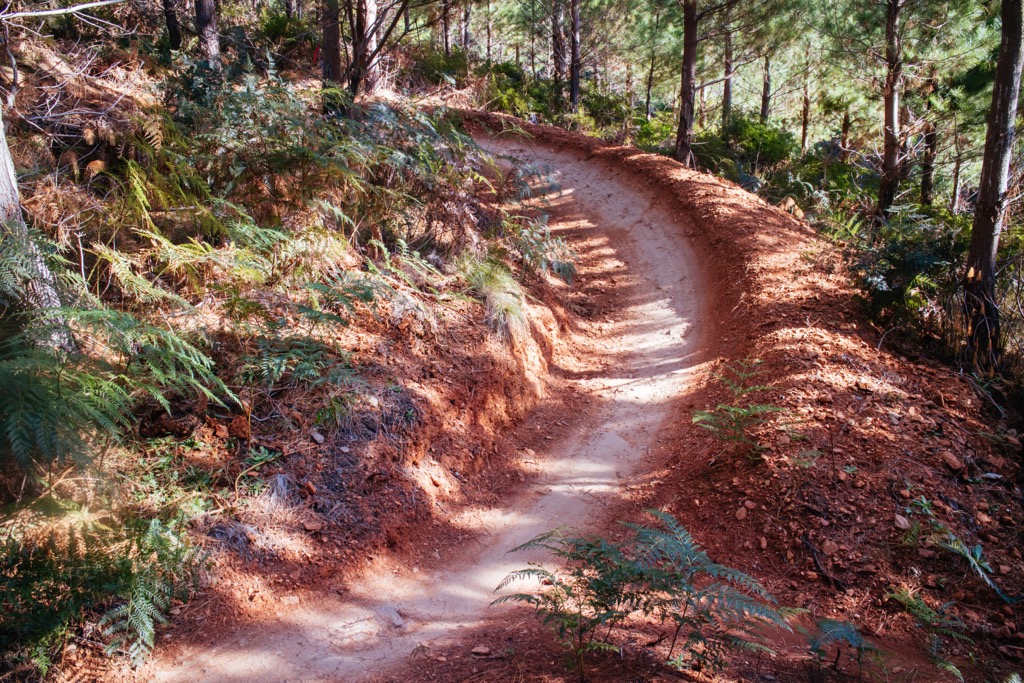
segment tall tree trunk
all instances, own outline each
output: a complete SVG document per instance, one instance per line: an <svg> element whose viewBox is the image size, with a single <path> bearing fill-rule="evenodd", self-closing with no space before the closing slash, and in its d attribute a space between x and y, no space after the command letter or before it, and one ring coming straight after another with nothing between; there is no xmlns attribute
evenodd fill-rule
<svg viewBox="0 0 1024 683"><path fill-rule="evenodd" d="M363 51L365 62L363 66L365 77L365 86L364 91L369 94L374 94L380 85L381 70L380 65L380 57L378 48L379 34L381 27L378 18L378 7L377 0L361 0L360 4L364 8L366 19L365 47Z"/></svg>
<svg viewBox="0 0 1024 683"><path fill-rule="evenodd" d="M0 114L0 224L0 239L21 253L27 270L25 282L18 283L24 288L23 307L33 311L48 311L45 320L49 327L48 337L43 341L46 345L56 350L71 352L76 349L74 338L62 318L54 312L62 306L57 287L57 281L47 264L42 254L30 235L23 216L16 173L6 137L4 122Z"/></svg>
<svg viewBox="0 0 1024 683"><path fill-rule="evenodd" d="M451 51L450 20L450 0L442 0L441 7L441 17L442 33L443 49L446 57L450 57Z"/></svg>
<svg viewBox="0 0 1024 683"><path fill-rule="evenodd" d="M703 129L706 123L706 89L702 87L699 91L697 113L697 124Z"/></svg>
<svg viewBox="0 0 1024 683"><path fill-rule="evenodd" d="M920 200L922 206L931 206L934 198L934 169L938 143L938 134L936 126L930 122L925 122L925 130L923 138L924 148L922 159L921 193Z"/></svg>
<svg viewBox="0 0 1024 683"><path fill-rule="evenodd" d="M552 54L554 89L556 110L562 111L564 103L564 89L566 74L568 66L566 45L564 29L564 9L563 0L552 0L551 24L552 38Z"/></svg>
<svg viewBox="0 0 1024 683"><path fill-rule="evenodd" d="M324 0L321 11L321 27L322 33L321 56L321 67L322 81L338 84L343 74L341 51L340 11L339 0Z"/></svg>
<svg viewBox="0 0 1024 683"><path fill-rule="evenodd" d="M902 73L903 67L900 28L900 13L905 0L886 0L886 43L885 58L887 69L886 79L883 85L884 115L883 129L884 137L882 169L878 200L878 213L881 218L887 218L896 196L900 179L900 104L899 100L903 77Z"/></svg>
<svg viewBox="0 0 1024 683"><path fill-rule="evenodd" d="M294 0L284 0L284 5L285 15L290 19L294 17L295 11L294 4Z"/></svg>
<svg viewBox="0 0 1024 683"><path fill-rule="evenodd" d="M176 51L181 49L182 41L182 36L179 22L177 16L174 0L162 0L162 7L168 34L169 44L171 49Z"/></svg>
<svg viewBox="0 0 1024 683"><path fill-rule="evenodd" d="M811 103L809 91L809 84L805 77L805 82L803 88L803 92L801 116L801 155L806 154L808 143Z"/></svg>
<svg viewBox="0 0 1024 683"><path fill-rule="evenodd" d="M581 77L581 31L580 0L570 0L570 110L574 113L578 112L580 99Z"/></svg>
<svg viewBox="0 0 1024 683"><path fill-rule="evenodd" d="M195 0L195 8L196 24L202 56L212 70L219 72L222 70L216 13L215 0Z"/></svg>
<svg viewBox="0 0 1024 683"><path fill-rule="evenodd" d="M996 298L996 260L1001 230L1006 207L1009 167L1012 154L1018 105L1018 97L1024 60L1024 2L1020 0L1003 0L1001 11L1002 21L1001 42L997 64L983 160L964 285L968 353L976 368L992 373L997 366L1001 347L999 310Z"/></svg>
<svg viewBox="0 0 1024 683"><path fill-rule="evenodd" d="M489 65L492 60L492 19L491 0L487 0L486 7L486 11L487 15L486 20L486 59Z"/></svg>
<svg viewBox="0 0 1024 683"><path fill-rule="evenodd" d="M353 30L352 41L352 60L348 70L349 91L353 99L361 92L374 93L379 85L378 24L378 10L376 0L355 0L351 22ZM337 0L326 0L331 3Z"/></svg>
<svg viewBox="0 0 1024 683"><path fill-rule="evenodd" d="M953 140L955 149L953 175L952 180L952 190L950 199L949 210L951 214L958 214L960 210L961 176L962 160L962 150L961 139L958 132L958 123L955 113L954 115Z"/></svg>
<svg viewBox="0 0 1024 683"><path fill-rule="evenodd" d="M841 127L840 152L839 157L840 161L845 164L849 162L850 154L849 139L852 122L851 119L849 106L847 106L844 112Z"/></svg>
<svg viewBox="0 0 1024 683"><path fill-rule="evenodd" d="M732 103L733 99L732 86L734 68L733 63L733 52L732 33L727 26L725 30L724 39L724 70L723 91L722 114L722 132L723 136L727 135L732 114ZM727 9L726 22L728 22L728 11Z"/></svg>
<svg viewBox="0 0 1024 683"><path fill-rule="evenodd" d="M771 97L771 71L770 58L766 55L764 59L763 79L760 110L760 121L763 125L767 123L770 109Z"/></svg>
<svg viewBox="0 0 1024 683"><path fill-rule="evenodd" d="M472 43L471 20L471 2L467 0L466 4L463 11L462 42L462 49L468 54Z"/></svg>
<svg viewBox="0 0 1024 683"><path fill-rule="evenodd" d="M645 85L645 111L646 119L650 120L652 115L651 106L651 101L656 62L656 55L652 53Z"/></svg>
<svg viewBox="0 0 1024 683"><path fill-rule="evenodd" d="M675 148L675 158L688 167L695 168L695 161L693 153L694 129L694 100L695 96L698 29L697 0L682 0L684 41L681 74L681 83L679 101L679 120Z"/></svg>

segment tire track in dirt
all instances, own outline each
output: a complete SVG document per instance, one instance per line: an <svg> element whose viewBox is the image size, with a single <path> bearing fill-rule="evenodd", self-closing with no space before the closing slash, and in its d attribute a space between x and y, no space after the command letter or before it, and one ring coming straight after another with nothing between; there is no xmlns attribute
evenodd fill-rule
<svg viewBox="0 0 1024 683"><path fill-rule="evenodd" d="M369 572L352 580L343 598L324 591L321 600L285 607L266 623L247 625L230 634L205 634L209 640L156 660L142 676L161 682L303 681L356 680L369 678L427 645L458 637L458 631L478 625L494 595L493 589L507 573L538 557L506 554L509 549L557 525L594 527L618 501L632 474L639 471L678 398L688 392L698 371L704 328L704 290L700 266L684 235L691 228L687 218L662 207L657 195L611 164L589 160L581 153L517 139L486 139L477 141L492 154L524 161L551 172L560 189L545 198L553 231L583 227L588 258L600 264L601 275L610 281L608 298L615 301L614 320L581 322L579 345L589 357L578 359L589 371L565 370L592 399L588 414L566 417L574 423L570 433L536 456L538 477L521 495L479 516L472 542L449 557L423 558L423 572Z"/></svg>

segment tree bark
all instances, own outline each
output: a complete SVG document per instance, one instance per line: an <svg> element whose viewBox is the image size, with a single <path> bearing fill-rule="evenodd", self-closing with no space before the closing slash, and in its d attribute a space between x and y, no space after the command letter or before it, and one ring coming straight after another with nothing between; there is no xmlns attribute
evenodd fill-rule
<svg viewBox="0 0 1024 683"><path fill-rule="evenodd" d="M489 65L492 60L492 17L491 0L487 0L486 9L487 16L486 19L486 59Z"/></svg>
<svg viewBox="0 0 1024 683"><path fill-rule="evenodd" d="M844 112L841 127L840 150L839 158L841 162L845 164L849 162L850 154L849 140L851 125L851 119L849 107L848 105Z"/></svg>
<svg viewBox="0 0 1024 683"><path fill-rule="evenodd" d="M727 135L732 114L732 104L733 96L732 92L733 70L733 52L732 33L727 26L725 31L724 40L724 70L723 91L722 114L722 132L723 136ZM726 16L726 22L728 22L728 13Z"/></svg>
<svg viewBox="0 0 1024 683"><path fill-rule="evenodd" d="M652 116L651 105L651 101L656 62L656 57L653 53L651 57L645 87L645 111L647 120L650 120Z"/></svg>
<svg viewBox="0 0 1024 683"><path fill-rule="evenodd" d="M896 196L900 179L900 111L899 100L903 77L902 73L903 67L900 28L900 13L905 0L886 0L886 42L885 57L887 72L883 86L884 114L883 128L884 134L882 169L878 200L878 214L883 219L888 217Z"/></svg>
<svg viewBox="0 0 1024 683"><path fill-rule="evenodd" d="M6 137L4 122L0 114L0 223L4 224L0 229L0 240L9 243L13 242L16 250L24 256L24 264L27 268L29 277L22 285L24 290L24 307L31 311L47 311L48 336L43 343L56 350L71 352L76 350L75 341L63 318L55 312L62 304L57 287L57 282L38 247L32 239L23 216L16 173Z"/></svg>
<svg viewBox="0 0 1024 683"><path fill-rule="evenodd" d="M934 193L934 169L938 143L938 134L935 124L926 121L923 139L924 147L922 158L922 170L920 203L927 207L933 205Z"/></svg>
<svg viewBox="0 0 1024 683"><path fill-rule="evenodd" d="M811 103L809 91L809 84L806 79L804 80L801 116L801 155L806 154L808 143Z"/></svg>
<svg viewBox="0 0 1024 683"><path fill-rule="evenodd" d="M195 0L195 6L196 26L199 37L200 48L203 58L212 70L219 72L222 70L219 41L219 34L217 24L216 9L214 0Z"/></svg>
<svg viewBox="0 0 1024 683"><path fill-rule="evenodd" d="M321 55L321 73L323 82L340 83L343 71L341 53L340 9L338 0L324 0L321 11L321 26L322 32Z"/></svg>
<svg viewBox="0 0 1024 683"><path fill-rule="evenodd" d="M1003 0L1001 11L1002 21L1001 40L988 123L983 160L964 285L968 356L978 370L991 374L997 369L1001 347L999 310L996 295L996 260L1001 230L1006 208L1009 167L1012 154L1024 52L1024 2L1020 0Z"/></svg>
<svg viewBox="0 0 1024 683"><path fill-rule="evenodd" d="M580 99L581 77L581 31L580 0L570 0L570 110L574 113L578 112Z"/></svg>
<svg viewBox="0 0 1024 683"><path fill-rule="evenodd" d="M176 51L181 49L182 41L182 36L179 22L177 16L174 0L162 0L162 7L168 34L169 44L171 49Z"/></svg>
<svg viewBox="0 0 1024 683"><path fill-rule="evenodd" d="M696 166L693 152L694 130L694 107L698 34L697 0L682 0L684 41L681 74L679 117L675 148L675 158L691 169Z"/></svg>
<svg viewBox="0 0 1024 683"><path fill-rule="evenodd" d="M468 54L472 41L472 34L470 25L471 21L471 3L467 0L466 4L463 11L462 49Z"/></svg>
<svg viewBox="0 0 1024 683"><path fill-rule="evenodd" d="M552 37L552 57L554 86L556 109L561 111L564 103L564 91L565 79L568 66L567 52L564 29L564 9L563 0L552 0L552 21L551 25Z"/></svg>
<svg viewBox="0 0 1024 683"><path fill-rule="evenodd" d="M764 59L763 79L760 109L760 122L765 125L768 121L771 99L771 71L770 58L766 55Z"/></svg>
<svg viewBox="0 0 1024 683"><path fill-rule="evenodd" d="M962 161L962 152L961 139L958 132L958 124L956 116L954 114L953 140L955 151L951 194L949 208L950 213L955 215L959 213L960 209L961 175Z"/></svg>
<svg viewBox="0 0 1024 683"><path fill-rule="evenodd" d="M450 22L450 0L442 0L441 9L441 13L442 36L444 53L446 57L450 57L451 51Z"/></svg>

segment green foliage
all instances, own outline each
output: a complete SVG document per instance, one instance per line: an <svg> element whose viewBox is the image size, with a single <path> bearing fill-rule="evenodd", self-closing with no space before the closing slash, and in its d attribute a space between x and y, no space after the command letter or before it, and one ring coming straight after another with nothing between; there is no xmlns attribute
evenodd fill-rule
<svg viewBox="0 0 1024 683"><path fill-rule="evenodd" d="M524 295L522 289L505 264L495 256L479 257L467 254L460 264L460 269L471 291L483 300L487 321L496 331L513 339L521 339L528 331L528 322L526 318Z"/></svg>
<svg viewBox="0 0 1024 683"><path fill-rule="evenodd" d="M509 235L512 245L521 255L524 266L531 271L541 273L551 272L563 279L566 283L571 284L576 274L575 253L561 237L553 237L548 226L548 217L543 215L533 220L522 217L511 217L505 221L505 232Z"/></svg>
<svg viewBox="0 0 1024 683"><path fill-rule="evenodd" d="M29 658L42 676L51 665L51 657L80 624L84 613L107 609L97 622L105 636L110 638L108 651L126 653L137 664L153 646L155 625L163 623L174 599L185 599L199 578L203 557L174 527L157 521L114 520L109 526L93 520L62 527L56 526L40 538L31 540L11 535L0 546L0 601L7 617L0 621L0 648L10 665ZM50 499L62 513L68 511L69 502Z"/></svg>
<svg viewBox="0 0 1024 683"><path fill-rule="evenodd" d="M675 627L667 658L674 666L707 672L724 666L726 652L737 647L760 647L750 639L752 629L764 624L790 628L767 592L753 577L713 562L673 516L657 511L648 511L657 520L654 526L627 525L633 536L618 544L599 537L575 537L555 529L512 550L546 550L563 566L552 571L537 563L508 575L498 587L497 591L522 580L541 584L531 592L508 594L497 599L495 603L518 602L533 606L570 651L582 682L587 652L614 649L610 639L613 630L634 614L657 619Z"/></svg>
<svg viewBox="0 0 1024 683"><path fill-rule="evenodd" d="M170 409L168 396L176 392L199 392L216 402L234 397L213 372L213 362L194 345L173 332L146 323L129 314L102 308L61 309L53 321L39 320L24 333L0 342L0 382L11 389L0 394L0 458L29 472L70 459L83 463L89 459L91 441L101 436L116 437L130 421L132 408L145 396ZM50 325L72 323L79 332L79 344L103 350L104 355L88 355L83 352L67 353L37 341L47 338Z"/></svg>
<svg viewBox="0 0 1024 683"><path fill-rule="evenodd" d="M906 588L900 587L886 594L886 598L894 600L915 620L915 625L926 633L933 665L951 674L962 682L963 676L959 669L945 658L943 638L949 638L968 643L974 642L961 632L964 626L960 620L946 616L946 609L953 603L946 603L934 609L917 593Z"/></svg>
<svg viewBox="0 0 1024 683"><path fill-rule="evenodd" d="M693 413L692 422L699 427L707 430L717 439L726 443L737 445L751 457L755 457L764 449L751 432L756 428L768 420L771 414L783 412L782 408L768 404L758 404L740 401L750 395L766 390L768 386L751 384L760 373L756 368L760 361L747 359L730 365L725 365L723 371L715 377L732 393L733 402L728 404L718 404L713 410L707 411L700 410Z"/></svg>
<svg viewBox="0 0 1024 683"><path fill-rule="evenodd" d="M466 53L460 46L452 46L448 55L442 50L428 44L417 47L410 55L412 63L405 77L412 79L421 79L427 83L434 86L446 84L458 88L464 88L469 74L469 61Z"/></svg>

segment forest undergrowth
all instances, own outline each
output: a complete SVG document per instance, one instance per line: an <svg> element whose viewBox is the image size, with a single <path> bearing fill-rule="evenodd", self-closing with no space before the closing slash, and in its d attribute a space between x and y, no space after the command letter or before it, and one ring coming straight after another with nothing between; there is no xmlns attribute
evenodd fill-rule
<svg viewBox="0 0 1024 683"><path fill-rule="evenodd" d="M140 663L155 643L156 629L194 593L219 554L266 562L287 554L291 528L306 534L342 520L348 545L373 532L371 495L340 496L328 507L299 504L317 488L283 463L313 450L330 452L341 481L375 465L350 454L370 441L398 442L417 426L423 404L398 380L360 364L349 326L402 330L424 340L446 335L453 318L485 319L497 341L516 346L528 333L524 280L536 284L549 272L571 281L573 253L549 233L543 216L520 205L530 192L529 171L500 172L443 110L427 112L398 104L347 104L344 116L323 107L347 96L278 70L269 54L254 63L244 51L227 59L221 72L184 58L162 65L159 48L144 46L136 56L117 50L91 56L93 113L82 114L82 99L66 89L52 90L53 73L23 69L18 108L6 113L32 241L58 279L62 307L26 311L31 266L17 232L8 228L0 255L0 300L4 337L0 363L0 452L4 462L0 647L5 680L44 677L64 666L68 652L92 644ZM43 114L60 123L62 151L48 149L47 136L34 132ZM63 347L45 342L66 332L74 342ZM388 486L389 495L402 497L400 481ZM51 50L27 40L24 50Z"/></svg>

